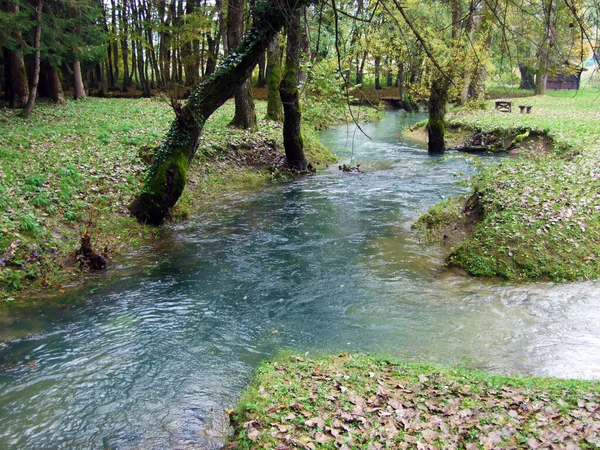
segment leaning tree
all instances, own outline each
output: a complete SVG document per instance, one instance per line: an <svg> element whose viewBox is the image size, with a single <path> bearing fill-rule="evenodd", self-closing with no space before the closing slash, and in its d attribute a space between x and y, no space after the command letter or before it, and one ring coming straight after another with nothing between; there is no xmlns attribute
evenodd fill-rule
<svg viewBox="0 0 600 450"><path fill-rule="evenodd" d="M206 121L210 115L231 97L235 91L251 74L260 57L289 18L294 16L294 12L308 4L311 0L257 0L253 7L253 22L239 46L231 50L213 75L194 89L184 104L173 103L176 116L168 132L159 147L140 193L129 206L129 210L140 222L157 225L162 223L179 198L185 187L189 165L197 151L199 139ZM294 161L287 161L292 169L305 169L303 162L300 167L294 167Z"/></svg>

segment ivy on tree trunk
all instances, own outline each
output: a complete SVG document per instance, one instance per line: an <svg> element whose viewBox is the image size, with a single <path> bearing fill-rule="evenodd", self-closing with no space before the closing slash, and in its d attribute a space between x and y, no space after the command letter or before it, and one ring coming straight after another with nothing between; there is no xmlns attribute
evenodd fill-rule
<svg viewBox="0 0 600 450"><path fill-rule="evenodd" d="M253 12L254 21L238 48L230 52L213 75L194 89L184 105L175 105L176 117L157 151L154 162L149 169L145 182L140 193L129 206L130 213L141 222L156 225L161 224L182 193L186 183L188 166L198 149L198 139L203 129L205 122L215 110L234 94L236 88L249 77L260 56L281 28L294 9L302 7L309 0L300 0L293 6L277 0L259 0L254 3Z"/></svg>
<svg viewBox="0 0 600 450"><path fill-rule="evenodd" d="M313 170L305 158L303 140L301 134L301 111L299 98L298 79L300 60L301 40L301 22L300 11L298 8L291 16L287 25L287 47L284 74L279 86L279 90L284 111L284 118L283 135L286 158L289 168L294 170L301 171Z"/></svg>

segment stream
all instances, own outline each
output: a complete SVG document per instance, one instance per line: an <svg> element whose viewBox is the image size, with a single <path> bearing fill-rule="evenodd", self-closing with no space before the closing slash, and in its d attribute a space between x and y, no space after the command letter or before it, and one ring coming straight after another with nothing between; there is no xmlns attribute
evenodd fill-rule
<svg viewBox="0 0 600 450"><path fill-rule="evenodd" d="M360 163L364 173L348 174L331 167L315 176L229 196L185 224L169 228L159 249L149 249L144 258L157 261L145 271L131 271L140 255L131 255L86 296L82 305L69 311L20 318L13 326L23 337L0 346L0 449L111 449L218 448L227 429L224 410L233 405L259 363L285 349L313 356L326 352L372 352L403 360L481 368L495 372L578 378L600 378L600 282L507 284L497 280L479 280L441 268L442 256L438 249L422 247L410 226L428 207L447 197L468 192L459 182L477 171L474 157L450 157L436 163L421 144L402 141L399 131L423 117L391 112L380 122L363 126L371 140L347 125L322 132L322 141L346 162ZM485 163L499 164L499 158L482 157Z"/></svg>

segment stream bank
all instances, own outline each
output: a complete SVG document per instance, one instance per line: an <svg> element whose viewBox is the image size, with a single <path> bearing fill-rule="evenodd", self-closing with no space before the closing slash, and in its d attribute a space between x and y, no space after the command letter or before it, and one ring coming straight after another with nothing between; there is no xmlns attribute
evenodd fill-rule
<svg viewBox="0 0 600 450"><path fill-rule="evenodd" d="M502 284L441 269L442 253L436 248L423 248L410 226L430 206L445 198L468 194L466 186L456 182L477 172L473 158L449 158L438 162L427 155L424 147L400 139L401 130L422 118L390 112L380 121L363 126L371 140L345 125L323 131L322 142L349 166L360 164L361 173L343 173L333 166L312 176L285 183L271 183L259 189L225 195L209 210L202 210L185 221L164 228L160 244L133 255L110 277L72 298L78 308L22 315L12 328L19 337L0 346L0 448L95 448L107 446L124 450L144 448L221 448L226 427L226 410L234 405L257 367L283 350L307 356L356 352L387 355L396 360L481 369L496 373L591 379L600 378L600 286L597 281L562 285L550 283ZM491 164L502 161L495 156L476 158Z"/></svg>
<svg viewBox="0 0 600 450"><path fill-rule="evenodd" d="M492 110L456 113L449 118L449 129L461 131L451 135L451 145L468 150L476 146L474 137L488 141L493 151L505 151L512 156L496 166L487 167L472 179L473 189L470 195L455 201L446 201L430 210L416 225L423 229L426 240L449 243L445 260L447 266L460 268L472 275L498 277L515 281L538 280L570 281L600 278L600 173L597 168L597 161L600 156L600 131L597 126L600 116L593 93L581 92L576 98L557 93L553 96L527 98L526 103L534 105L532 114L502 113ZM419 132L412 132L419 139ZM478 145L482 151L486 145Z"/></svg>
<svg viewBox="0 0 600 450"><path fill-rule="evenodd" d="M600 444L600 383L556 379L505 377L472 370L439 368L422 364L413 364L368 356L343 353L338 356L308 358L296 355L281 356L260 366L253 381L234 410L229 410L235 434L225 449L299 448L305 449L328 448L367 448L372 449L395 448L464 449L523 448L598 448Z"/></svg>
<svg viewBox="0 0 600 450"><path fill-rule="evenodd" d="M168 102L163 99L107 99L91 98L84 102L71 102L61 107L42 103L26 121L7 109L0 123L0 236L0 310L20 310L70 307L76 292L104 271L89 272L90 260L82 257L81 238L86 235L92 245L85 248L86 252L96 255L110 270L129 254L151 246L162 238L162 229L139 225L129 214L127 206L139 189L157 145L165 134L173 115ZM278 123L261 120L258 129L249 131L227 127L233 112L233 106L230 101L211 117L201 138L199 151L191 166L186 190L172 212L171 223L181 222L228 192L263 187L269 183L290 180L290 175L283 168L282 126ZM307 159L318 170L337 159L319 141L310 121L304 128ZM332 108L325 119L319 119L319 124L331 124L344 118L343 110ZM266 103L257 101L257 117L265 117ZM378 117L362 108L361 120Z"/></svg>

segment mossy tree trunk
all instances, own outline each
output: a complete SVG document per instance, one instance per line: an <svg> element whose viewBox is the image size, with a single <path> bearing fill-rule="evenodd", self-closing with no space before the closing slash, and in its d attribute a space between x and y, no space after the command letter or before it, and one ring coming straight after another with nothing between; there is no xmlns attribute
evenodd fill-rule
<svg viewBox="0 0 600 450"><path fill-rule="evenodd" d="M433 81L430 89L429 106L429 115L427 127L428 137L428 150L429 154L443 154L445 150L445 120L446 106L448 97L449 85L449 81L440 74Z"/></svg>
<svg viewBox="0 0 600 450"><path fill-rule="evenodd" d="M305 158L303 140L301 134L301 117L300 98L298 86L301 46L301 21L300 10L296 10L290 17L287 26L287 41L286 58L283 77L279 85L279 89L284 111L284 123L283 130L284 146L287 163L290 169L301 171L313 170Z"/></svg>
<svg viewBox="0 0 600 450"><path fill-rule="evenodd" d="M235 93L236 87L249 77L261 54L280 30L286 19L291 13L289 4L275 0L259 0L254 3L253 14L253 24L238 48L228 54L214 74L194 89L184 105L175 107L176 117L157 151L154 162L149 169L145 182L140 193L129 206L130 212L141 222L156 225L161 224L182 193L186 183L187 171L190 163L197 151L199 137L208 117ZM300 8L306 0L299 0L295 7Z"/></svg>
<svg viewBox="0 0 600 450"><path fill-rule="evenodd" d="M235 93L235 110L234 117L229 126L234 126L247 129L256 127L257 121L252 93L251 79L247 79L238 87ZM228 45L231 52L235 52L242 39L244 20L244 0L229 0L228 4L227 25L227 29Z"/></svg>
<svg viewBox="0 0 600 450"><path fill-rule="evenodd" d="M268 97L266 119L281 122L283 121L283 108L280 95L279 94L278 87L282 77L281 50L279 36L277 35L270 44L267 53L267 62L266 73Z"/></svg>
<svg viewBox="0 0 600 450"><path fill-rule="evenodd" d="M53 65L47 64L46 68L48 84L48 90L49 88L48 96L57 104L62 105L67 103L65 99L59 72Z"/></svg>

